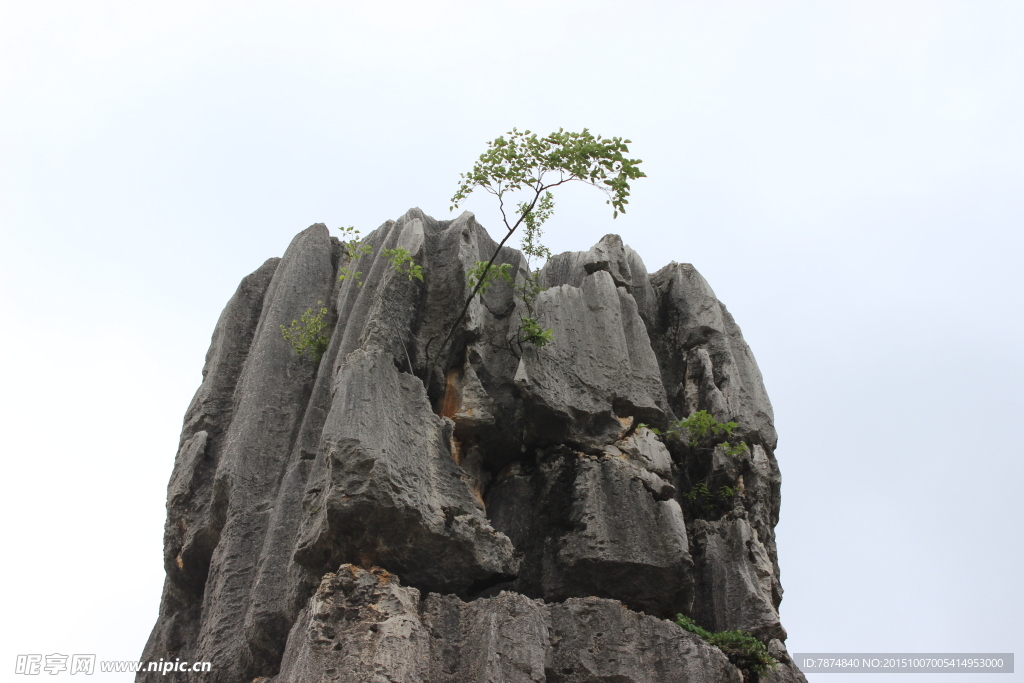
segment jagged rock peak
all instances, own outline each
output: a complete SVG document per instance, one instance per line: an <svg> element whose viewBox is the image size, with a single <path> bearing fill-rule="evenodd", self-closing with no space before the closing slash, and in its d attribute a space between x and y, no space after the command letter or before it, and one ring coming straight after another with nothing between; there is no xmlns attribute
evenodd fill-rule
<svg viewBox="0 0 1024 683"><path fill-rule="evenodd" d="M508 265L515 282L496 281L455 323L468 295L467 272L498 247L470 212L444 222L413 209L369 234L358 260L319 223L298 234L280 259L271 259L242 281L217 323L197 394L188 408L168 493L164 546L166 577L160 614L142 658L213 662L203 682L273 681L592 681L742 680L720 651L665 620L685 612L711 631L743 629L765 641L781 662L769 680L804 680L787 657L778 609L782 594L774 535L781 500L772 411L756 364L735 322L692 266L673 263L650 276L640 257L613 234L587 251L557 254L542 268L534 314L553 340L542 348L514 342L524 308L514 286L529 274L521 252L503 247L494 262ZM657 436L655 429L701 410L740 424L734 434L748 449L696 448ZM328 307L326 349L320 358L297 354L280 331L319 301ZM422 281L397 271L389 256L403 248L422 269ZM709 502L693 493L702 489L723 494Z"/></svg>

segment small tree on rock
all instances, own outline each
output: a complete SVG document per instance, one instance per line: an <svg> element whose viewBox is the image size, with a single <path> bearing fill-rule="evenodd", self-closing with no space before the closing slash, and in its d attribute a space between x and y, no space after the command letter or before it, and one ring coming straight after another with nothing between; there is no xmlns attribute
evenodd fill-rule
<svg viewBox="0 0 1024 683"><path fill-rule="evenodd" d="M482 154L469 172L461 175L462 180L452 200L452 210L456 209L477 187L496 196L506 232L489 260L478 262L470 274L471 291L460 313L442 343L442 348L446 345L465 316L474 297L485 289L495 277L510 279L507 267L494 267L494 262L505 243L521 225L525 226L521 247L529 265L536 259L546 258L551 254L540 242L542 224L551 216L554 206L552 188L574 181L586 183L604 192L613 210L613 218L624 212L630 192L629 181L646 176L638 167L642 160L627 158L629 140L596 136L585 129L581 132L560 131L541 137L528 130L521 132L514 128L507 134L487 143L487 151ZM516 290L526 307L526 315L521 317L520 333L524 341L543 347L551 338L551 331L541 329L535 318L533 304L540 291L539 273L535 272ZM526 199L509 206L511 194L525 194Z"/></svg>

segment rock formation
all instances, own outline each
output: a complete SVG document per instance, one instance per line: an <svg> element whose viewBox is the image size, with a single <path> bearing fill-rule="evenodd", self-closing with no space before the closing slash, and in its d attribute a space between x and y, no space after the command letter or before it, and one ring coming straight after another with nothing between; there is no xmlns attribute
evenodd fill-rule
<svg viewBox="0 0 1024 683"><path fill-rule="evenodd" d="M199 390L189 407L168 492L164 589L159 616L142 660L212 661L211 673L140 673L137 681L414 682L742 681L743 674L716 648L665 619L684 612L711 631L743 629L765 642L781 664L760 680L803 681L786 653L778 609L782 594L774 535L781 500L772 412L756 363L735 322L692 265L672 263L651 276L636 253L611 234L588 251L556 255L543 268L536 316L554 339L544 348L510 343L520 318L512 284L498 281L473 302L447 345L442 344L467 296L466 271L498 246L468 212L453 221L436 221L415 209L367 237L372 252L359 259L360 280L336 277L350 257L322 223L297 234L282 258L271 259L242 281L216 326ZM739 423L732 440L749 446L739 455L724 448L697 450L652 432L699 410ZM279 330L319 301L329 307L330 341L321 359L297 355ZM423 281L396 272L382 250L405 248L422 267ZM689 493L699 486L736 492L711 505L699 505ZM521 279L527 270L520 252L504 247L497 258Z"/></svg>

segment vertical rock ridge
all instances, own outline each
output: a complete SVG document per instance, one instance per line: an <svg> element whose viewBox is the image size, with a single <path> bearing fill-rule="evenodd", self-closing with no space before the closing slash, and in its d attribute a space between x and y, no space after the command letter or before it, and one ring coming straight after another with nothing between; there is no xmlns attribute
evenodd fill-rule
<svg viewBox="0 0 1024 683"><path fill-rule="evenodd" d="M241 631L248 593L254 576L257 551L262 543L268 516L308 396L313 370L284 340L279 329L308 306L328 297L333 276L330 240L324 225L315 225L297 235L274 271L263 297L259 320L235 387L230 423L226 425L219 459L211 475L214 501L208 523L214 527L216 542L204 588L198 631L194 641L181 648L197 659L212 661L229 677L246 675L252 667Z"/></svg>
<svg viewBox="0 0 1024 683"><path fill-rule="evenodd" d="M292 557L303 512L302 504L330 405L330 396L333 383L331 369L338 350L339 335L332 335L328 348L318 363L315 380L272 512L266 540L261 550L257 572L244 622L244 633L254 671L275 671L282 655L287 634L299 613L317 586L320 576L293 562ZM335 279L327 308L336 312L342 281ZM332 266L337 269L341 250L336 248L332 250Z"/></svg>
<svg viewBox="0 0 1024 683"><path fill-rule="evenodd" d="M280 259L272 258L243 280L219 317L204 364L202 382L186 412L179 451L168 488L167 513L164 540L166 581L160 605L160 617L144 651L145 658L158 659L165 653L181 651L193 644L199 627L202 597L213 551L219 539L221 510L214 498L213 474L219 461L223 434L233 415L235 388L257 327L265 295Z"/></svg>
<svg viewBox="0 0 1024 683"><path fill-rule="evenodd" d="M683 417L704 409L721 421L736 421L739 426L732 440L748 443L749 451L732 455L718 448L708 457L676 444L674 456L681 463L676 484L683 494L702 483L715 492L725 485L740 490L731 509L719 517L690 505L688 527L695 566L694 614L705 627L714 630L748 630L766 639L786 639L777 613L782 594L774 532L779 516L781 478L774 452L777 441L772 411L756 361L733 318L703 278L690 264L670 263L651 278L658 304L658 317L651 336L672 410Z"/></svg>
<svg viewBox="0 0 1024 683"><path fill-rule="evenodd" d="M662 373L663 382L673 411L681 417L700 410L709 410L720 420L735 420L748 436L774 449L777 439L773 423L773 412L765 390L760 372L738 326L706 281L691 265L672 262L657 272L651 279L657 302L658 318L652 340Z"/></svg>

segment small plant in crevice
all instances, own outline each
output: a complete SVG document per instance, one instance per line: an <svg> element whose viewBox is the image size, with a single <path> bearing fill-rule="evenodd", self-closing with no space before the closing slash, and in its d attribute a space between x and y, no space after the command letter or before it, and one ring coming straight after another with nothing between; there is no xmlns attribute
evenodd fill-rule
<svg viewBox="0 0 1024 683"><path fill-rule="evenodd" d="M364 286L361 278L362 272L353 270L355 261L372 252L372 246L359 239L359 231L352 226L338 228L346 238L342 243L346 254L350 257L349 267L343 267L339 269L339 280L343 281L350 278L354 279L359 287ZM395 272L406 276L410 282L415 279L424 280L422 266L416 263L408 249L400 248L381 249L379 254L388 260ZM375 300L388 314L388 318L394 318L395 315L382 291L375 291ZM413 364L405 341L399 338L406 359L408 372L413 372Z"/></svg>
<svg viewBox="0 0 1024 683"><path fill-rule="evenodd" d="M318 311L311 307L302 314L299 320L293 320L290 326L279 325L284 339L289 342L298 355L306 354L315 361L319 361L329 343L329 335L327 331L327 323L324 318L328 313L328 308L324 306L322 301L317 301Z"/></svg>
<svg viewBox="0 0 1024 683"><path fill-rule="evenodd" d="M693 486L684 496L695 508L708 515L727 510L731 507L730 503L739 490L738 487L724 485L713 491L709 489L706 483L701 482Z"/></svg>
<svg viewBox="0 0 1024 683"><path fill-rule="evenodd" d="M696 623L694 620L687 616L682 614L678 614L675 623L683 629L700 637L709 643L713 634Z"/></svg>
<svg viewBox="0 0 1024 683"><path fill-rule="evenodd" d="M422 266L415 263L414 259L406 249L400 248L384 249L380 253L387 258L394 268L397 273L407 276L409 280L418 279L423 282Z"/></svg>
<svg viewBox="0 0 1024 683"><path fill-rule="evenodd" d="M470 289L476 289L480 283L479 292L482 296L496 280L503 280L510 283L512 282L511 269L511 264L506 263L492 266L488 268L488 262L484 261L477 261L474 266L467 271L467 284Z"/></svg>
<svg viewBox="0 0 1024 683"><path fill-rule="evenodd" d="M280 326L283 336L293 347L299 355L306 353L318 361L327 347L329 340L324 319L328 311L322 302L317 302L317 307L321 307L318 314L311 307L288 327ZM349 260L346 265L339 268L338 280L354 280L359 288L363 286L362 271L356 270L356 264L362 257L372 253L372 247L359 237L360 231L351 226L338 228L342 235L342 247ZM386 258L397 273L407 276L410 281L416 279L423 281L422 265L417 264L408 250L401 248L381 249L380 254ZM411 372L412 365L407 348L405 354ZM378 291L378 299L382 306L386 306L383 298ZM402 341L403 349L406 344Z"/></svg>
<svg viewBox="0 0 1024 683"><path fill-rule="evenodd" d="M363 256L370 254L372 250L372 246L359 238L360 231L351 226L338 228L343 235L342 246L349 259L348 265L339 269L339 280L353 279L357 282L357 286L362 286L362 271L355 270L355 264ZM415 278L423 281L422 266L416 263L409 251L403 248L381 249L380 254L388 259L395 271L408 277L410 281Z"/></svg>
<svg viewBox="0 0 1024 683"><path fill-rule="evenodd" d="M755 680L777 665L778 661L771 655L765 644L749 633L737 630L713 633L703 628L686 615L678 614L674 623L685 630L696 635L722 651L733 665L740 669L744 675L744 680Z"/></svg>
<svg viewBox="0 0 1024 683"><path fill-rule="evenodd" d="M362 271L355 271L355 262L372 251L371 245L364 242L359 238L360 231L351 226L337 228L343 234L342 247L349 259L349 265L339 269L339 280L351 279L357 282L357 286L362 287Z"/></svg>
<svg viewBox="0 0 1024 683"><path fill-rule="evenodd" d="M668 442L673 442L687 451L691 456L701 454L709 455L716 449L721 449L727 456L736 457L750 450L745 442L731 443L725 440L739 425L735 422L720 422L707 411L701 410L694 413L685 419L676 421L663 431L642 424ZM715 488L711 486L709 475L704 475L703 480L694 484L682 496L689 504L690 510L697 515L706 517L724 513L731 509L733 500L739 491L738 486L724 485Z"/></svg>
<svg viewBox="0 0 1024 683"><path fill-rule="evenodd" d="M672 423L667 430L662 431L655 428L647 427L652 431L667 440L681 440L685 437L685 443L688 447L696 449L712 449L720 445L724 447L727 455L735 456L748 451L748 446L741 442L734 445L726 441L717 439L722 435L731 436L734 429L739 425L735 422L719 422L707 410L699 410L686 418Z"/></svg>
<svg viewBox="0 0 1024 683"><path fill-rule="evenodd" d="M553 330L549 329L543 329L533 317L521 318L519 331L519 335L515 341L520 347L524 343L529 343L541 348L553 340Z"/></svg>

